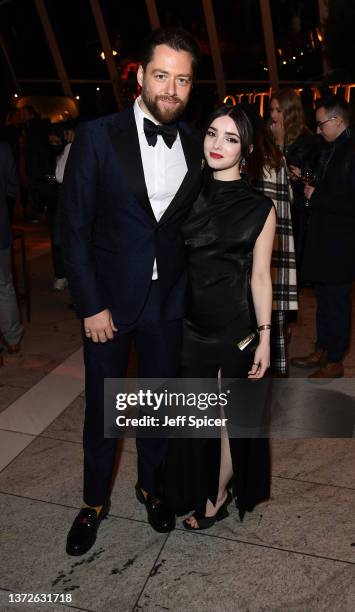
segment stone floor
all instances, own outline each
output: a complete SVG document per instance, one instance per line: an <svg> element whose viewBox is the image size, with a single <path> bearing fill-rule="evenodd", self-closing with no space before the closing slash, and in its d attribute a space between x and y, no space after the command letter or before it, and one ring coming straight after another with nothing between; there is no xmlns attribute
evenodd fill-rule
<svg viewBox="0 0 355 612"><path fill-rule="evenodd" d="M65 554L66 533L81 502L82 454L81 439L84 405L79 321L69 307L68 291L60 293L51 290L52 278L46 227L26 228L32 279L33 317L26 330L20 355L8 357L0 373L0 489L1 517L0 610L40 610L49 611L74 610L127 612L140 610L269 612L351 612L355 607L355 439L301 439L273 440L273 476L272 499L260 506L241 523L234 508L229 518L206 532L192 533L184 531L179 521L176 530L168 535L159 535L151 529L141 506L135 500L133 488L136 476L136 455L133 440L127 441L123 449L109 517L102 524L96 546L86 555L76 559ZM292 337L291 354L310 350L314 332L314 302L312 289L302 292L300 317ZM13 593L59 593L68 596L66 603L9 603ZM347 377L355 377L355 341L345 361Z"/></svg>

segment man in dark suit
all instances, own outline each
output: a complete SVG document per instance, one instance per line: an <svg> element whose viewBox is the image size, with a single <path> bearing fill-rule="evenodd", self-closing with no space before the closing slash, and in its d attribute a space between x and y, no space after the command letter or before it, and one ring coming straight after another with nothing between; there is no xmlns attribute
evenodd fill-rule
<svg viewBox="0 0 355 612"><path fill-rule="evenodd" d="M324 139L325 145L321 153L316 187L305 186L305 195L310 201L310 218L304 255L302 275L303 279L314 283L317 302L316 324L317 332L316 347L312 353L303 357L297 357L292 360L293 365L306 368L319 367L310 377L315 378L337 378L345 375L342 361L349 342L351 322L351 297L352 281L355 277L355 144L349 128L349 106L343 99L333 95L320 101L316 113L317 131Z"/></svg>
<svg viewBox="0 0 355 612"><path fill-rule="evenodd" d="M94 544L99 524L109 511L109 498L116 447L115 440L104 438L104 377L125 377L131 345L135 346L140 378L179 376L181 321L184 311L185 283L185 250L179 229L200 189L201 175L201 146L187 125L178 121L188 101L198 54L195 41L181 29L168 29L153 32L136 76L143 90L133 107L115 115L89 122L78 129L69 157L64 178L62 198L63 217L62 232L66 272L74 301L83 320L84 352L86 371L86 409L84 431L84 504L68 534L67 553L73 555L83 554ZM175 527L175 518L160 498L159 471L166 452L167 441L160 439L137 439L138 468L137 499L146 506L149 523L158 532L167 532Z"/></svg>
<svg viewBox="0 0 355 612"><path fill-rule="evenodd" d="M0 142L0 333L5 341L9 353L17 353L20 349L20 342L23 332L23 327L20 320L16 296L13 284L11 269L11 247L12 237L7 199L10 197L15 198L18 190L18 183L15 162L10 146L4 142ZM3 366L3 357L0 353L0 366Z"/></svg>

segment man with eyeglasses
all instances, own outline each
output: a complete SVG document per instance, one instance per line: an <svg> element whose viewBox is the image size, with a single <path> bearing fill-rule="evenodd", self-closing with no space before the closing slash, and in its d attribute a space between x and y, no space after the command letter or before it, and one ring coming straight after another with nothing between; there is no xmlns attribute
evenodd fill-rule
<svg viewBox="0 0 355 612"><path fill-rule="evenodd" d="M316 321L316 330L317 334L315 350L306 356L293 358L292 363L296 366L306 368L319 367L309 378L338 378L344 376L343 358L348 346L351 326L351 293L352 281L355 277L355 145L349 126L349 104L337 96L331 95L318 102L316 113L317 132L325 141L320 158L316 186L305 185L305 195L310 201L310 217L302 270L302 280L314 283L317 302Z"/></svg>

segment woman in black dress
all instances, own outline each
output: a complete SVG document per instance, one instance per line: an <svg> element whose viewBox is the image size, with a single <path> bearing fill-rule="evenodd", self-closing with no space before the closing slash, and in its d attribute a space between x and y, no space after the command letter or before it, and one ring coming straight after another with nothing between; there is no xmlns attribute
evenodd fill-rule
<svg viewBox="0 0 355 612"><path fill-rule="evenodd" d="M221 107L211 117L204 141L204 153L210 170L204 186L183 229L189 257L187 315L184 323L183 374L185 378L216 378L220 369L222 377L261 379L269 366L270 352L269 344L272 298L270 263L275 227L275 214L272 201L249 186L240 173L241 165L247 162L253 146L253 128L247 115L240 107ZM225 434L219 439L171 440L167 458L166 499L179 515L195 509L195 513L183 522L186 529L205 529L228 515L227 506L233 497L227 488L233 476L233 491L237 498L240 516L254 508L255 504L269 497L270 481L269 445L267 439L230 439ZM259 327L257 350L240 350L237 344L252 332Z"/></svg>

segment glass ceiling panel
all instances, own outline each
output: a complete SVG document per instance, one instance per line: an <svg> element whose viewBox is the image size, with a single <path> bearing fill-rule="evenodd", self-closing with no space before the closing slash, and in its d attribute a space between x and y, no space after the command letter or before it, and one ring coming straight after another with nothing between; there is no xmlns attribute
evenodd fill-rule
<svg viewBox="0 0 355 612"><path fill-rule="evenodd" d="M13 0L6 3L0 4L0 31L17 78L57 78L56 70L49 50L44 32L37 11L33 2L28 0Z"/></svg>

